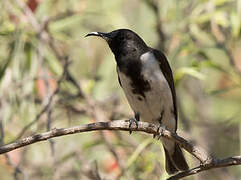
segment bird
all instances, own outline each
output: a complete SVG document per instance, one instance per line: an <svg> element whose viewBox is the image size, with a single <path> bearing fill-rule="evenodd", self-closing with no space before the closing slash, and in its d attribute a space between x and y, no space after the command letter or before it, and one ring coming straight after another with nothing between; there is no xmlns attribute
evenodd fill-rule
<svg viewBox="0 0 241 180"><path fill-rule="evenodd" d="M107 33L101 32L90 32L84 37L92 36L96 36L100 37L106 41L114 55L117 66L116 67L119 83L122 88L130 106L134 113L134 117L130 119L130 126L134 123L138 124L139 121L153 123L170 131L176 133L178 116L176 99L176 95L172 71L167 59L163 52L150 47L149 47L139 35L133 31L128 29L118 29ZM163 144L165 155L165 169L168 174L173 174L182 171L188 170L189 168L183 153L180 147L177 143L161 137L161 140Z"/></svg>

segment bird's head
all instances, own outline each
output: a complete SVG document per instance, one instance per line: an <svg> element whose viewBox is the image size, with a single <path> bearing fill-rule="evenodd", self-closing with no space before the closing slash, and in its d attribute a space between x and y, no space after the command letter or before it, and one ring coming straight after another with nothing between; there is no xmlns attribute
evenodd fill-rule
<svg viewBox="0 0 241 180"><path fill-rule="evenodd" d="M115 57L117 57L121 55L124 55L132 53L142 53L139 51L146 51L147 47L148 48L144 41L134 32L128 29L119 29L108 33L98 32L92 32L86 35L85 37L92 36L98 36L104 39L108 44L113 53L114 53Z"/></svg>

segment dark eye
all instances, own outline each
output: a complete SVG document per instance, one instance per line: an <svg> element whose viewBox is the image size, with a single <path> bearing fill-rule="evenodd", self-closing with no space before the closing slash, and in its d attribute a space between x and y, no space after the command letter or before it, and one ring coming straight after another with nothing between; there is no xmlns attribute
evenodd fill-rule
<svg viewBox="0 0 241 180"><path fill-rule="evenodd" d="M125 39L124 36L121 36L120 39L122 41Z"/></svg>

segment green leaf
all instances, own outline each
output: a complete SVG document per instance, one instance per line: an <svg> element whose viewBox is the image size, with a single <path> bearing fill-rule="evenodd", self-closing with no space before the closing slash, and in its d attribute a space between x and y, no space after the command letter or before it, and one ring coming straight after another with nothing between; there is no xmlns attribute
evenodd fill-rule
<svg viewBox="0 0 241 180"><path fill-rule="evenodd" d="M207 61L203 61L200 63L198 64L202 67L205 67L212 68L225 73L230 73L226 70L224 69L226 68L224 68L218 64L210 60L205 60Z"/></svg>
<svg viewBox="0 0 241 180"><path fill-rule="evenodd" d="M59 75L61 74L63 70L61 65L59 61L52 55L49 54L46 58L48 65L52 71L53 72L58 75Z"/></svg>
<svg viewBox="0 0 241 180"><path fill-rule="evenodd" d="M232 36L236 38L238 38L239 35L241 30L241 20L240 16L236 13L232 12L230 18L231 22L231 26Z"/></svg>
<svg viewBox="0 0 241 180"><path fill-rule="evenodd" d="M224 5L224 4L228 2L232 2L234 0L215 0L215 5L218 6Z"/></svg>
<svg viewBox="0 0 241 180"><path fill-rule="evenodd" d="M10 51L8 56L6 60L3 65L0 65L0 81L2 79L8 66L10 63L13 57L15 47L14 46L14 42L12 42L8 45L10 46Z"/></svg>
<svg viewBox="0 0 241 180"><path fill-rule="evenodd" d="M177 82L183 78L185 74L186 75L189 75L201 80L204 80L205 79L205 75L197 71L196 68L190 67L182 67L184 68L180 68L176 71L175 76L175 82Z"/></svg>
<svg viewBox="0 0 241 180"><path fill-rule="evenodd" d="M215 21L217 24L227 28L229 25L229 19L227 17L226 12L222 11L217 11L214 13L214 17Z"/></svg>
<svg viewBox="0 0 241 180"><path fill-rule="evenodd" d="M236 88L240 88L240 86L235 85L233 86L232 86L220 89L213 90L208 93L211 95L219 95L224 93L228 93L227 92Z"/></svg>
<svg viewBox="0 0 241 180"><path fill-rule="evenodd" d="M191 24L190 27L190 31L193 36L201 43L204 45L208 46L212 46L215 45L215 44L212 37L211 36L211 35L206 32L201 30L199 26L196 24Z"/></svg>
<svg viewBox="0 0 241 180"><path fill-rule="evenodd" d="M27 42L26 41L24 48L26 58L27 62L26 64L28 71L30 69L31 65L32 51L32 47L31 43Z"/></svg>

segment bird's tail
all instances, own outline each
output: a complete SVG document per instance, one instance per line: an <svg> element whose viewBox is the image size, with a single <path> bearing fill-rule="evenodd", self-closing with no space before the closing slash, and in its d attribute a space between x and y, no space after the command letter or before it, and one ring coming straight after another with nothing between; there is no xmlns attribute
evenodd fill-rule
<svg viewBox="0 0 241 180"><path fill-rule="evenodd" d="M166 163L166 170L168 174L173 174L179 171L184 171L189 169L189 167L186 161L182 151L179 146L179 145L175 143L171 150L164 147Z"/></svg>

